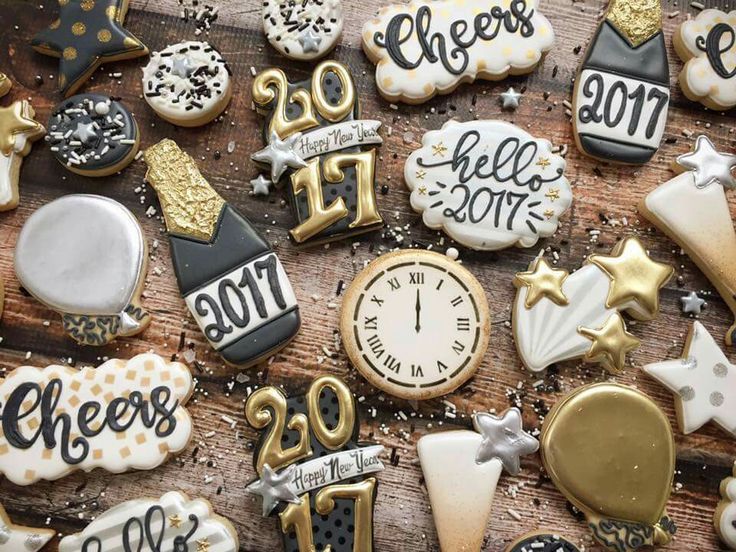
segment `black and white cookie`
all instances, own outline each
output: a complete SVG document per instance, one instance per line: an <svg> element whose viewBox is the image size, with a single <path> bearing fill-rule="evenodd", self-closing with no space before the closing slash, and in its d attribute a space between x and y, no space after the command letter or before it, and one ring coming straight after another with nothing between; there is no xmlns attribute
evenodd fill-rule
<svg viewBox="0 0 736 552"><path fill-rule="evenodd" d="M71 171L85 176L96 177L108 176L121 170L132 162L139 149L140 135L137 123L128 109L119 102L107 96L96 94L80 94L69 98L56 106L49 119L47 140L56 159Z"/></svg>
<svg viewBox="0 0 736 552"><path fill-rule="evenodd" d="M509 545L505 552L579 552L579 548L567 539L556 533L541 531L526 534L522 536Z"/></svg>
<svg viewBox="0 0 736 552"><path fill-rule="evenodd" d="M263 21L265 34L272 46L285 56L297 60L312 60L321 58L333 49L342 32L343 18L341 0L263 0Z"/></svg>
<svg viewBox="0 0 736 552"><path fill-rule="evenodd" d="M145 100L160 117L173 124L186 127L201 126L211 121L223 112L230 100L232 94L231 71L217 50L206 42L186 41L169 46L160 52L153 53L147 66L143 68L143 91Z"/></svg>

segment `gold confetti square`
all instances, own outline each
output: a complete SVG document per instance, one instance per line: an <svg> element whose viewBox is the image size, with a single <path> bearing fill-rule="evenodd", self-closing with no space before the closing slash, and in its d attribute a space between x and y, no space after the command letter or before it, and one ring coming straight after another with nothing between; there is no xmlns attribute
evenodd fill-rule
<svg viewBox="0 0 736 552"><path fill-rule="evenodd" d="M163 454L168 452L168 445L165 443L160 443L158 447L159 451L159 452Z"/></svg>
<svg viewBox="0 0 736 552"><path fill-rule="evenodd" d="M168 370L161 373L160 376L161 381L164 382L170 381L171 377L171 373Z"/></svg>
<svg viewBox="0 0 736 552"><path fill-rule="evenodd" d="M115 434L117 440L125 440L126 438L126 433L128 433L124 431Z"/></svg>
<svg viewBox="0 0 736 552"><path fill-rule="evenodd" d="M103 458L103 450L101 449L94 449L92 455L94 460L99 460Z"/></svg>
<svg viewBox="0 0 736 552"><path fill-rule="evenodd" d="M134 370L129 370L126 372L126 376L125 376L127 380L135 380L137 376L137 372Z"/></svg>
<svg viewBox="0 0 736 552"><path fill-rule="evenodd" d="M45 460L49 460L51 459L53 454L53 450L52 449L44 448L43 452L42 453L42 459Z"/></svg>
<svg viewBox="0 0 736 552"><path fill-rule="evenodd" d="M147 440L146 435L143 433L139 433L135 438L136 443L140 445L144 444Z"/></svg>
<svg viewBox="0 0 736 552"><path fill-rule="evenodd" d="M144 369L147 371L151 371L155 369L155 363L151 360L149 359L144 362Z"/></svg>
<svg viewBox="0 0 736 552"><path fill-rule="evenodd" d="M6 454L9 450L9 446L7 444L4 444L0 445L0 455L2 455Z"/></svg>
<svg viewBox="0 0 736 552"><path fill-rule="evenodd" d="M177 387L185 387L186 385L186 381L184 378L180 377L176 377L174 380L174 385Z"/></svg>
<svg viewBox="0 0 736 552"><path fill-rule="evenodd" d="M126 458L130 456L131 454L130 448L126 446L121 449L120 450L120 455L122 458Z"/></svg>
<svg viewBox="0 0 736 552"><path fill-rule="evenodd" d="M141 386L150 386L151 378L149 377L145 377L141 378Z"/></svg>
<svg viewBox="0 0 736 552"><path fill-rule="evenodd" d="M85 372L84 377L86 380L90 380L94 379L96 373L95 370L91 369L89 369Z"/></svg>
<svg viewBox="0 0 736 552"><path fill-rule="evenodd" d="M37 418L31 418L28 422L27 424L29 428L29 429L34 430L41 424Z"/></svg>
<svg viewBox="0 0 736 552"><path fill-rule="evenodd" d="M28 481L33 481L31 480L35 479L35 471L33 470L27 469L24 476Z"/></svg>
<svg viewBox="0 0 736 552"><path fill-rule="evenodd" d="M104 380L106 384L110 385L114 384L115 380L115 375L113 374L109 374L105 376L105 380Z"/></svg>
<svg viewBox="0 0 736 552"><path fill-rule="evenodd" d="M81 387L81 383L79 380L75 379L69 384L69 386L72 390L76 392L79 391L80 387Z"/></svg>
<svg viewBox="0 0 736 552"><path fill-rule="evenodd" d="M108 392L103 396L104 400L108 403L112 402L112 401L115 397L114 393L110 392Z"/></svg>
<svg viewBox="0 0 736 552"><path fill-rule="evenodd" d="M81 400L75 395L74 395L68 400L69 404L73 407L77 407L81 402Z"/></svg>
<svg viewBox="0 0 736 552"><path fill-rule="evenodd" d="M102 387L98 384L95 384L90 390L95 397L99 396L100 395L102 391Z"/></svg>

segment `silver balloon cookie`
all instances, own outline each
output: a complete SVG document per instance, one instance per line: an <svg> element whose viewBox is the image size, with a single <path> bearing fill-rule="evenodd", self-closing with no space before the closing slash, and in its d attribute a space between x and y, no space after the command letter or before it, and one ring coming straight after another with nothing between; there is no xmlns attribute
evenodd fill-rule
<svg viewBox="0 0 736 552"><path fill-rule="evenodd" d="M139 304L147 267L147 250L141 227L132 213L118 202L101 196L76 194L62 197L41 207L28 218L19 235L15 253L15 271L23 287L39 301L61 314L65 331L79 343L90 345L104 345L118 336L134 335L144 330L150 321L150 316Z"/></svg>

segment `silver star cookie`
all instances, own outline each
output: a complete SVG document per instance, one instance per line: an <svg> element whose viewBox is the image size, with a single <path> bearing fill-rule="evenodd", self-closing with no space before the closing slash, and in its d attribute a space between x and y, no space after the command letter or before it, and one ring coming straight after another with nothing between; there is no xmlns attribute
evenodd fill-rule
<svg viewBox="0 0 736 552"><path fill-rule="evenodd" d="M294 463L279 474L272 470L268 464L264 464L263 471L261 479L257 480L246 487L246 492L259 495L262 497L263 516L267 516L276 506L279 502L283 501L298 504L301 502L300 498L295 494L291 486L291 480L296 467Z"/></svg>
<svg viewBox="0 0 736 552"><path fill-rule="evenodd" d="M702 309L706 302L705 300L699 297L695 291L691 291L688 295L682 296L680 299L683 313L700 314Z"/></svg>
<svg viewBox="0 0 736 552"><path fill-rule="evenodd" d="M302 47L303 53L319 52L319 47L322 41L322 37L315 33L311 27L297 39Z"/></svg>
<svg viewBox="0 0 736 552"><path fill-rule="evenodd" d="M253 195L264 196L269 195L271 182L269 179L265 177L260 173L257 178L250 180Z"/></svg>
<svg viewBox="0 0 736 552"><path fill-rule="evenodd" d="M196 68L193 63L190 57L186 56L177 56L172 59L171 73L181 78L187 78L193 73Z"/></svg>
<svg viewBox="0 0 736 552"><path fill-rule="evenodd" d="M86 145L97 142L98 137L96 129L96 125L93 121L88 123L78 123L73 133L73 137L81 142Z"/></svg>
<svg viewBox="0 0 736 552"><path fill-rule="evenodd" d="M514 110L519 107L522 94L515 91L513 87L509 87L507 91L501 94L502 101L502 105L503 109L510 109Z"/></svg>
<svg viewBox="0 0 736 552"><path fill-rule="evenodd" d="M285 140L281 140L276 132L272 130L270 138L269 144L263 149L251 155L251 160L261 163L271 165L271 179L274 183L278 181L288 167L296 169L306 167L307 163L294 151L294 147L302 135L300 132L295 133Z"/></svg>
<svg viewBox="0 0 736 552"><path fill-rule="evenodd" d="M693 152L681 155L676 159L679 165L694 172L695 185L699 188L705 187L714 182L719 183L726 188L736 188L736 180L732 172L736 165L736 155L721 153L717 151L709 138L701 134L697 139L695 148Z"/></svg>
<svg viewBox="0 0 736 552"><path fill-rule="evenodd" d="M482 441L476 455L476 463L485 463L495 458L500 460L505 470L512 475L518 474L520 470L520 456L531 454L538 450L539 444L535 438L523 430L521 412L516 408L510 408L500 417L487 413L478 413L473 416L473 424L475 428L482 436Z"/></svg>

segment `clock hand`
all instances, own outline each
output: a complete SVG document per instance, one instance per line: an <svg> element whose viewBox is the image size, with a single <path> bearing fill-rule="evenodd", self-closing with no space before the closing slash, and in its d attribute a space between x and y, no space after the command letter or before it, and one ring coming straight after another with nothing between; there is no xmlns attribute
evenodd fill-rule
<svg viewBox="0 0 736 552"><path fill-rule="evenodd" d="M420 300L420 292L418 288L417 290L416 301L415 305L416 319L415 330L418 334L420 330L421 329L420 322L421 303Z"/></svg>

